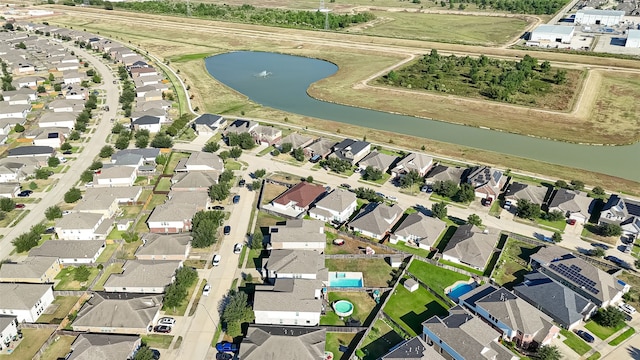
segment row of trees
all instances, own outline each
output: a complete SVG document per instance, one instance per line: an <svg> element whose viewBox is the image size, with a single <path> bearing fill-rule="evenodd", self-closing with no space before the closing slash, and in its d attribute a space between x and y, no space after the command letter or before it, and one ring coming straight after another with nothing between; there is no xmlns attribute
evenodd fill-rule
<svg viewBox="0 0 640 360"><path fill-rule="evenodd" d="M448 0L449 8L453 8L456 3L460 5L467 4L475 4L480 10L491 9L520 14L528 14L549 15L554 14L562 8L569 1L565 0ZM444 7L448 3L444 1L440 1L440 5ZM460 6L457 8L463 10L464 8Z"/></svg>
<svg viewBox="0 0 640 360"><path fill-rule="evenodd" d="M166 288L164 297L163 306L166 309L174 309L187 299L187 289L197 281L198 275L196 270L187 266L185 266L178 269L175 274L175 280Z"/></svg>
<svg viewBox="0 0 640 360"><path fill-rule="evenodd" d="M192 246L195 248L202 248L207 247L217 242L217 235L218 229L224 219L225 215L224 212L218 211L199 211L193 216L192 223Z"/></svg>
<svg viewBox="0 0 640 360"><path fill-rule="evenodd" d="M20 235L13 240L12 243L15 247L17 252L20 253L28 251L33 248L37 246L40 240L42 234L46 231L46 227L42 224L36 224L31 227L29 231Z"/></svg>
<svg viewBox="0 0 640 360"><path fill-rule="evenodd" d="M454 181L450 180L446 180L444 181L439 181L435 182L432 186L433 192L439 195L453 200L457 202L462 202L464 203L473 201L475 198L475 191L472 185L467 183L464 183L460 185Z"/></svg>
<svg viewBox="0 0 640 360"><path fill-rule="evenodd" d="M293 144L289 143L285 143L281 145L281 149L282 153L290 153L291 156L296 160L301 162L305 160L304 150L301 148L297 148L293 149Z"/></svg>
<svg viewBox="0 0 640 360"><path fill-rule="evenodd" d="M230 190L232 186L233 181L235 180L235 176L232 170L226 170L219 175L218 183L213 185L209 189L209 195L212 200L217 201L221 201L227 198L230 194ZM237 149L241 151L238 147Z"/></svg>

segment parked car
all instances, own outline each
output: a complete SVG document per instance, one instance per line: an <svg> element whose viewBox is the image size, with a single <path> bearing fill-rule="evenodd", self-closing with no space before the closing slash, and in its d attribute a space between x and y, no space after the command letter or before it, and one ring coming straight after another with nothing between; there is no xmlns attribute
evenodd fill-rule
<svg viewBox="0 0 640 360"><path fill-rule="evenodd" d="M233 357L233 355L228 353L217 353L216 356L216 360L231 360Z"/></svg>
<svg viewBox="0 0 640 360"><path fill-rule="evenodd" d="M216 205L218 206L214 206L210 209L214 210L223 211L226 209L222 206Z"/></svg>
<svg viewBox="0 0 640 360"><path fill-rule="evenodd" d="M216 345L216 350L220 352L236 352L238 351L238 347L236 344L228 342L221 342L217 344Z"/></svg>
<svg viewBox="0 0 640 360"><path fill-rule="evenodd" d="M491 206L493 201L493 199L489 197L482 199L482 204L485 206Z"/></svg>
<svg viewBox="0 0 640 360"><path fill-rule="evenodd" d="M204 296L208 296L210 292L211 288L210 284L206 284L203 289L202 295Z"/></svg>
<svg viewBox="0 0 640 360"><path fill-rule="evenodd" d="M152 358L155 360L159 360L161 356L160 351L156 349L150 349L152 353Z"/></svg>
<svg viewBox="0 0 640 360"><path fill-rule="evenodd" d="M576 219L568 219L567 222L567 224L572 225L572 226L576 224Z"/></svg>
<svg viewBox="0 0 640 360"><path fill-rule="evenodd" d="M229 235L231 231L231 227L229 225L225 225L223 231L224 235Z"/></svg>
<svg viewBox="0 0 640 360"><path fill-rule="evenodd" d="M28 197L34 192L31 190L23 190L16 196L21 197Z"/></svg>
<svg viewBox="0 0 640 360"><path fill-rule="evenodd" d="M172 328L170 327L172 326L164 325L157 325L154 329L155 332L162 333L170 333Z"/></svg>
<svg viewBox="0 0 640 360"><path fill-rule="evenodd" d="M241 179L238 184L238 185L242 187L243 186L245 186L246 182L244 179Z"/></svg>
<svg viewBox="0 0 640 360"><path fill-rule="evenodd" d="M15 204L15 208L17 209L21 209L25 208L25 204L19 203L17 204Z"/></svg>
<svg viewBox="0 0 640 360"><path fill-rule="evenodd" d="M88 187L93 187L93 181L90 181L86 183L85 186Z"/></svg>
<svg viewBox="0 0 640 360"><path fill-rule="evenodd" d="M605 256L604 259L619 265L624 261L614 256L610 255L607 256Z"/></svg>
<svg viewBox="0 0 640 360"><path fill-rule="evenodd" d="M213 256L212 265L214 266L218 266L221 260L221 256L217 254Z"/></svg>
<svg viewBox="0 0 640 360"><path fill-rule="evenodd" d="M585 331L581 330L576 330L576 334L584 340L589 343L593 343L595 339L591 334Z"/></svg>
<svg viewBox="0 0 640 360"><path fill-rule="evenodd" d="M511 200L506 200L503 207L505 210L509 210L510 209L512 204Z"/></svg>
<svg viewBox="0 0 640 360"><path fill-rule="evenodd" d="M636 311L636 309L632 306L628 304L624 303L623 303L619 305L619 309L626 313L630 315L634 314Z"/></svg>
<svg viewBox="0 0 640 360"><path fill-rule="evenodd" d="M158 324L163 325L173 325L177 322L176 321L174 318L170 317L164 317L159 319Z"/></svg>
<svg viewBox="0 0 640 360"><path fill-rule="evenodd" d="M394 201L394 202L398 200L397 197L393 196L387 196L387 199L390 201Z"/></svg>
<svg viewBox="0 0 640 360"><path fill-rule="evenodd" d="M73 152L71 150L67 150L63 152L63 155L71 155Z"/></svg>
<svg viewBox="0 0 640 360"><path fill-rule="evenodd" d="M240 200L240 195L235 195L233 198L233 204L238 204Z"/></svg>
<svg viewBox="0 0 640 360"><path fill-rule="evenodd" d="M607 245L601 243L597 243L595 242L591 244L594 247L599 247L605 250L608 250L610 247Z"/></svg>
<svg viewBox="0 0 640 360"><path fill-rule="evenodd" d="M66 163L68 160L64 157L59 157L59 161L62 163Z"/></svg>
<svg viewBox="0 0 640 360"><path fill-rule="evenodd" d="M71 214L71 211L65 210L66 211L62 211L62 215L65 216Z"/></svg>
<svg viewBox="0 0 640 360"><path fill-rule="evenodd" d="M424 193L430 192L428 191L432 188L428 185L423 185L420 190L422 192L426 192Z"/></svg>
<svg viewBox="0 0 640 360"><path fill-rule="evenodd" d="M50 227L45 230L45 234L53 234L55 233L55 229L54 227Z"/></svg>
<svg viewBox="0 0 640 360"><path fill-rule="evenodd" d="M240 243L236 243L234 246L233 250L234 254L240 254L242 250L243 246L244 245Z"/></svg>
<svg viewBox="0 0 640 360"><path fill-rule="evenodd" d="M351 187L351 185L344 183L339 185L341 186L339 187L342 187L346 189L350 189Z"/></svg>

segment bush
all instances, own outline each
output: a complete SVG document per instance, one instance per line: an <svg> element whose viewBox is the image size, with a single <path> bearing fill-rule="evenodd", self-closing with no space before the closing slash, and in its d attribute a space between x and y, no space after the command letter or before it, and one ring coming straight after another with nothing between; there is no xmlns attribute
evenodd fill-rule
<svg viewBox="0 0 640 360"><path fill-rule="evenodd" d="M616 236L620 236L622 233L622 229L620 225L607 223L603 223L603 224L598 226L598 233L603 236L607 237Z"/></svg>
<svg viewBox="0 0 640 360"><path fill-rule="evenodd" d="M292 151L293 145L290 143L283 143L280 148L281 152L284 153L288 153Z"/></svg>
<svg viewBox="0 0 640 360"><path fill-rule="evenodd" d="M95 171L103 168L103 163L99 161L93 161L89 168L89 170Z"/></svg>
<svg viewBox="0 0 640 360"><path fill-rule="evenodd" d="M67 203L74 203L81 199L82 195L80 189L73 187L66 192L64 196L64 201Z"/></svg>
<svg viewBox="0 0 640 360"><path fill-rule="evenodd" d="M120 150L123 150L128 148L130 141L130 139L128 135L121 133L118 137L115 143L115 147Z"/></svg>
<svg viewBox="0 0 640 360"><path fill-rule="evenodd" d="M72 145L70 143L66 142L61 145L61 150L65 151L70 150L72 149Z"/></svg>
<svg viewBox="0 0 640 360"><path fill-rule="evenodd" d="M35 177L36 179L45 180L49 178L53 173L53 172L47 169L43 168L40 168L35 171Z"/></svg>
<svg viewBox="0 0 640 360"><path fill-rule="evenodd" d="M24 126L20 124L16 124L14 127L14 131L18 133L21 133L25 131L25 127Z"/></svg>
<svg viewBox="0 0 640 360"><path fill-rule="evenodd" d="M154 148L170 148L173 146L173 142L171 138L167 135L162 133L158 133L151 142L150 146Z"/></svg>
<svg viewBox="0 0 640 360"><path fill-rule="evenodd" d="M602 326L612 328L617 326L624 322L626 316L622 311L617 308L612 306L607 306L609 307L599 309L593 319L597 323Z"/></svg>
<svg viewBox="0 0 640 360"><path fill-rule="evenodd" d="M262 232L258 229L252 236L251 242L250 245L251 249L262 249L263 247L263 240L264 238Z"/></svg>
<svg viewBox="0 0 640 360"><path fill-rule="evenodd" d="M74 280L75 280L82 283L82 282L86 282L89 278L91 274L91 273L90 269L86 266L85 265L81 265L76 268L74 274Z"/></svg>
<svg viewBox="0 0 640 360"><path fill-rule="evenodd" d="M80 133L77 131L72 131L69 136L69 140L76 141L80 139Z"/></svg>
<svg viewBox="0 0 640 360"><path fill-rule="evenodd" d="M107 158L112 156L114 152L114 148L113 147L109 145L106 145L101 148L99 155L102 158Z"/></svg>
<svg viewBox="0 0 640 360"><path fill-rule="evenodd" d="M52 206L48 208L47 208L45 212L45 217L46 215L47 220L52 221L63 216L62 214L62 210L57 206Z"/></svg>
<svg viewBox="0 0 640 360"><path fill-rule="evenodd" d="M94 172L90 170L86 170L81 174L80 179L82 182L87 183L93 181L94 173Z"/></svg>
<svg viewBox="0 0 640 360"><path fill-rule="evenodd" d="M266 170L264 169L259 169L255 171L254 172L254 176L257 178L261 178L265 176L266 172Z"/></svg>
<svg viewBox="0 0 640 360"><path fill-rule="evenodd" d="M442 202L438 202L440 203L435 203L433 204L431 209L433 216L439 219L444 220L447 216L447 210L446 203Z"/></svg>
<svg viewBox="0 0 640 360"><path fill-rule="evenodd" d="M47 165L52 168L54 168L60 165L60 161L57 157L51 156L53 157L49 157L47 161Z"/></svg>
<svg viewBox="0 0 640 360"><path fill-rule="evenodd" d="M148 146L149 142L149 137L143 136L139 136L141 137L136 138L135 145L138 148L145 148Z"/></svg>
<svg viewBox="0 0 640 360"><path fill-rule="evenodd" d="M220 145L216 142L213 141L209 142L203 147L203 151L206 152L212 153L216 152L220 149Z"/></svg>
<svg viewBox="0 0 640 360"><path fill-rule="evenodd" d="M2 197L4 198L0 198L0 210L7 212L11 211L15 209L15 203L12 199Z"/></svg>
<svg viewBox="0 0 640 360"><path fill-rule="evenodd" d="M382 177L382 171L371 166L367 166L362 174L363 178L364 179L370 181L376 181L381 179Z"/></svg>

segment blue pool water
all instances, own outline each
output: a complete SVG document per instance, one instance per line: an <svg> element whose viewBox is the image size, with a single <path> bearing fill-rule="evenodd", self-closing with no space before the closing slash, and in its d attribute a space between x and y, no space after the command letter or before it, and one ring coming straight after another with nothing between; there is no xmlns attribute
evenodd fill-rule
<svg viewBox="0 0 640 360"><path fill-rule="evenodd" d="M363 287L363 284L362 279L354 278L337 278L333 279L330 279L329 285L332 287Z"/></svg>
<svg viewBox="0 0 640 360"><path fill-rule="evenodd" d="M456 302L458 301L459 297L460 297L474 289L475 288L471 285L467 284L459 284L455 286L454 286L448 294L449 297Z"/></svg>

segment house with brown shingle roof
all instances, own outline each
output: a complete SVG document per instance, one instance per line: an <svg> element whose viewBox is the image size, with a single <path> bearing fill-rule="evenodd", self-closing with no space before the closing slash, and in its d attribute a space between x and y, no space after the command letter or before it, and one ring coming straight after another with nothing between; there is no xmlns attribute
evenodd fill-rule
<svg viewBox="0 0 640 360"><path fill-rule="evenodd" d="M299 214L307 211L312 204L325 192L325 188L323 186L310 183L303 181L289 189L273 200L271 203L272 210L281 213L291 214L295 213Z"/></svg>

